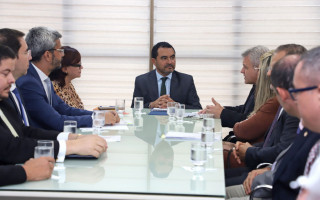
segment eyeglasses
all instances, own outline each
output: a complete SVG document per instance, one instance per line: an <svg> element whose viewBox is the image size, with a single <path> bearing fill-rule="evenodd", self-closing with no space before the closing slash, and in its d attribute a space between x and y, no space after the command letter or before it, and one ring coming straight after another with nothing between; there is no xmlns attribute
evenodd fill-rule
<svg viewBox="0 0 320 200"><path fill-rule="evenodd" d="M83 65L81 64L73 64L69 66L75 67L79 67L79 68Z"/></svg>
<svg viewBox="0 0 320 200"><path fill-rule="evenodd" d="M55 50L59 52L60 53L64 53L64 49L59 49L51 48L53 49L50 49L47 51L51 51Z"/></svg>
<svg viewBox="0 0 320 200"><path fill-rule="evenodd" d="M292 88L288 88L290 89L288 90L292 99L295 100L296 100L296 93L307 91L312 90L318 88L318 86L312 86L310 87L300 88L296 89Z"/></svg>

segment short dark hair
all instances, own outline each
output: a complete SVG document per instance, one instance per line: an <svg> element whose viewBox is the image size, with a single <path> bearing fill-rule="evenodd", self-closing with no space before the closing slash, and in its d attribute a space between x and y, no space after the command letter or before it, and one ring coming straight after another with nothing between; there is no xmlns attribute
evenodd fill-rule
<svg viewBox="0 0 320 200"><path fill-rule="evenodd" d="M296 66L300 60L301 55L295 54L297 55L288 55L284 57L274 64L273 68L271 72L271 83L275 88L278 87L283 88L287 90L290 88L293 88L293 81L294 73Z"/></svg>
<svg viewBox="0 0 320 200"><path fill-rule="evenodd" d="M286 45L281 45L276 48L275 53L277 52L284 51L286 52L286 55L291 55L296 54L300 55L304 54L307 50L304 46L297 44L284 44Z"/></svg>
<svg viewBox="0 0 320 200"><path fill-rule="evenodd" d="M157 44L153 46L152 51L152 58L156 59L156 58L158 55L158 49L161 48L172 48L174 51L175 53L175 50L172 45L171 45L167 42L161 42L157 43Z"/></svg>
<svg viewBox="0 0 320 200"><path fill-rule="evenodd" d="M26 35L22 32L17 30L7 28L3 28L1 29L0 30L0 44L3 45L10 47L11 49L16 55L18 58L18 52L21 47L21 42L20 44L19 38L25 37L23 36Z"/></svg>
<svg viewBox="0 0 320 200"><path fill-rule="evenodd" d="M61 68L76 64L78 64L81 60L81 56L78 50L69 46L63 46L62 49L64 49L64 57L62 58L61 65L62 67L51 72L49 76L52 81L57 81L60 87L64 87L65 85L65 78L67 74L63 72Z"/></svg>
<svg viewBox="0 0 320 200"><path fill-rule="evenodd" d="M1 65L2 60L9 59L15 59L16 57L16 55L10 47L3 45L0 44L0 65Z"/></svg>

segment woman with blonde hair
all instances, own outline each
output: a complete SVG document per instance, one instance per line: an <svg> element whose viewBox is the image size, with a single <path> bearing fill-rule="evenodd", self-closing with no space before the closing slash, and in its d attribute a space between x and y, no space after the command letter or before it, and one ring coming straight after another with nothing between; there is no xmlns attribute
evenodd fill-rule
<svg viewBox="0 0 320 200"><path fill-rule="evenodd" d="M255 103L254 109L247 119L243 121L236 123L233 128L234 133L238 141L242 141L249 142L252 144L263 141L265 134L270 126L275 116L279 106L279 104L272 89L270 88L271 80L269 76L267 76L268 68L269 67L273 51L271 51L264 54L260 59L259 74L256 86Z"/></svg>

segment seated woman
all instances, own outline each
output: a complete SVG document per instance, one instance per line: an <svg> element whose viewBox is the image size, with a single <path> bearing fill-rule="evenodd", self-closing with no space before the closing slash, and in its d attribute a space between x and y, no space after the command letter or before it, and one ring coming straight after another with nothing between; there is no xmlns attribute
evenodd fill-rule
<svg viewBox="0 0 320 200"><path fill-rule="evenodd" d="M267 131L271 125L279 106L279 104L272 89L270 88L271 80L267 73L269 65L271 60L272 52L268 52L260 58L260 69L258 78L256 86L255 103L254 109L247 119L243 121L236 123L233 128L234 133L238 141L250 142L252 144L259 142L262 142Z"/></svg>
<svg viewBox="0 0 320 200"><path fill-rule="evenodd" d="M255 101L255 105L254 109L247 119L243 121L236 123L233 128L234 134L236 137L237 141L248 142L251 144L262 142L276 114L280 104L277 100L273 91L270 87L271 81L269 76L267 76L268 67L269 67L272 55L272 52L268 52L261 57L260 61L259 70L259 74L256 86ZM231 150L235 144L230 142L223 142L224 156L224 162L225 168L230 168L244 166L244 162L240 165L236 162L232 155L230 157Z"/></svg>
<svg viewBox="0 0 320 200"><path fill-rule="evenodd" d="M83 67L81 63L81 56L79 52L75 49L71 47L67 46L63 46L62 49L64 49L64 56L61 62L61 68L53 71L49 76L53 84L56 94L67 104L72 107L78 108L80 109L84 109L84 106L73 85L71 82L73 79L78 78L81 76L81 71Z"/></svg>

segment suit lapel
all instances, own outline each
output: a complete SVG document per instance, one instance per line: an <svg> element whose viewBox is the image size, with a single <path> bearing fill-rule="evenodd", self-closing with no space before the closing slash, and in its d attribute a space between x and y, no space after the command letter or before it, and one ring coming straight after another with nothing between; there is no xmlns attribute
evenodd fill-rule
<svg viewBox="0 0 320 200"><path fill-rule="evenodd" d="M179 98L178 90L177 90L179 83L178 78L176 73L178 72L174 71L173 70L172 76L170 88L170 98L177 102L180 102L178 96Z"/></svg>
<svg viewBox="0 0 320 200"><path fill-rule="evenodd" d="M156 73L154 69L149 75L148 78L148 83L151 83L148 86L148 88L150 96L151 101L153 101L159 98L159 94L157 80Z"/></svg>
<svg viewBox="0 0 320 200"><path fill-rule="evenodd" d="M48 103L49 103L49 101L46 93L41 80L39 75L34 67L31 63L31 61L29 66L28 73L28 74L32 75L38 82L38 83L42 89L42 91L44 95L45 96ZM51 83L51 87L52 89L52 85ZM54 91L53 89L52 91Z"/></svg>

